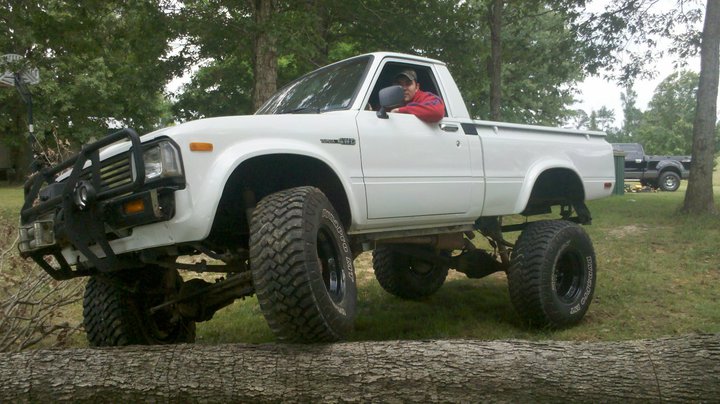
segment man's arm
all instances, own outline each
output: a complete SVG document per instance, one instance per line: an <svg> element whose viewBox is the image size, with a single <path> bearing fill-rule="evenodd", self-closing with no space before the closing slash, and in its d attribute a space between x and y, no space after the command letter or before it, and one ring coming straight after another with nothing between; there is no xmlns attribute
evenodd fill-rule
<svg viewBox="0 0 720 404"><path fill-rule="evenodd" d="M441 120L444 116L444 103L439 97L429 92L425 92L420 100L414 100L403 107L397 108L394 112L413 114L425 122L433 123Z"/></svg>

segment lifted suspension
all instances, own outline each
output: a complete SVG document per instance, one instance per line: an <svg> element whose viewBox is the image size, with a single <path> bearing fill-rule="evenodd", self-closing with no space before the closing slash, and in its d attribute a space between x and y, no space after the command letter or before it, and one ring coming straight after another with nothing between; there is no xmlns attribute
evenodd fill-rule
<svg viewBox="0 0 720 404"><path fill-rule="evenodd" d="M212 283L207 282L201 279L192 279L183 283L177 298L165 302L157 306L150 308L149 312L153 314L169 306L177 305L178 310L183 317L199 322L210 320L217 311L231 304L237 299L252 296L255 292L250 271L230 275L225 279Z"/></svg>

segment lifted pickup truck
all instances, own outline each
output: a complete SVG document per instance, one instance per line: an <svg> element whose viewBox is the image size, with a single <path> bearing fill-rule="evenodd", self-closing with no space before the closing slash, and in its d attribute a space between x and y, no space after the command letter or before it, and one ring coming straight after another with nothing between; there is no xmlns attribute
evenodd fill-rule
<svg viewBox="0 0 720 404"><path fill-rule="evenodd" d="M663 156L645 155L644 149L642 145L638 143L613 143L613 149L625 152L624 176L624 180L640 181L643 186L648 185L666 191L675 192L679 187L682 179L688 179L691 162L691 156Z"/></svg>
<svg viewBox="0 0 720 404"><path fill-rule="evenodd" d="M422 299L439 290L451 268L476 279L501 270L507 273L511 300L524 323L561 328L580 322L589 307L595 287L597 264L591 240L579 224L589 224L592 218L584 201L610 195L615 182L612 149L602 133L473 120L444 62L395 53L372 53L337 62L303 76L278 91L252 116L230 116L193 121L140 136L127 128L82 148L77 156L34 175L25 185L25 202L21 212L20 251L57 279L89 276L84 299L84 323L91 346L193 342L196 322L210 320L216 311L237 299L255 294L270 326L279 339L293 341L331 341L343 338L353 329L357 297L354 258L362 251L372 250L375 275L382 288L401 298ZM397 73L413 68L423 89L443 98L447 115L438 123L428 124L412 115L386 112L403 102L402 87L392 85ZM558 219L503 224L503 215L519 214L529 217L550 213L553 206ZM178 270L225 274L213 283L200 279L183 280ZM471 240L481 233L492 245L481 250ZM195 263L179 257L203 254L213 259ZM503 232L523 231L515 243L506 240Z"/></svg>

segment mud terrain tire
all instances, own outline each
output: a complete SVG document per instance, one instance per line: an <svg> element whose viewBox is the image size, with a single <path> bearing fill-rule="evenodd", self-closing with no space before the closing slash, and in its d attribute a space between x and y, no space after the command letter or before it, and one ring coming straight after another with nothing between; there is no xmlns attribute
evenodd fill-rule
<svg viewBox="0 0 720 404"><path fill-rule="evenodd" d="M195 322L181 318L172 305L151 315L148 309L175 297L183 283L182 279L176 270L167 270L152 265L119 273L90 277L87 283L83 301L83 309L84 325L90 346L112 346L190 343L195 341Z"/></svg>
<svg viewBox="0 0 720 404"><path fill-rule="evenodd" d="M508 282L511 301L519 315L528 323L534 326L560 328L578 323L586 313L592 300L596 281L596 258L590 238L580 226L572 222L560 220L532 222L521 234L515 246L508 271Z"/></svg>
<svg viewBox="0 0 720 404"><path fill-rule="evenodd" d="M298 187L271 194L260 201L251 217L250 260L254 284L261 309L270 327L279 340L298 342L319 342L340 340L351 331L354 323L357 295L352 254L347 236L337 213L327 198L319 189L312 187Z"/></svg>

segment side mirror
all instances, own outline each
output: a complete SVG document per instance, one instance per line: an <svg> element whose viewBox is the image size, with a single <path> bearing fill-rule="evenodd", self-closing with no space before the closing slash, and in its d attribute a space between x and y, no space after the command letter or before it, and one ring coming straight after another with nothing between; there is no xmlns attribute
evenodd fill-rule
<svg viewBox="0 0 720 404"><path fill-rule="evenodd" d="M404 92L402 86L396 85L384 88L379 91L379 100L381 108L377 112L377 117L383 119L388 119L387 110L392 109L400 106L403 104L404 96Z"/></svg>

